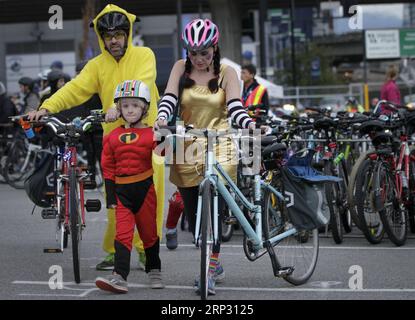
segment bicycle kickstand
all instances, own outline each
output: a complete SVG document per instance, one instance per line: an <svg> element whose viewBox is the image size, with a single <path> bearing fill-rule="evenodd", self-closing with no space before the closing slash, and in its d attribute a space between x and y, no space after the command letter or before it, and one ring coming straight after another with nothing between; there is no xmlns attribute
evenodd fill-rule
<svg viewBox="0 0 415 320"><path fill-rule="evenodd" d="M294 267L282 267L277 260L273 247L269 241L265 241L265 243L264 244L267 250L270 257L274 274L275 277L283 277L291 275L294 271Z"/></svg>

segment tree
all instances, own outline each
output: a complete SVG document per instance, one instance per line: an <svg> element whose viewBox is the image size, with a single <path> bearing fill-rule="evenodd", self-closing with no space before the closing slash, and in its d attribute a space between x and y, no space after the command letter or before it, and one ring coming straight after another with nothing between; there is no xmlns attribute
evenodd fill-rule
<svg viewBox="0 0 415 320"><path fill-rule="evenodd" d="M345 83L343 79L335 73L333 72L332 67L333 58L331 56L328 47L318 46L313 43L307 43L301 51L297 49L296 60L295 58L297 69L297 83L299 86L320 85L332 85ZM281 70L277 70L276 75L277 73L278 82L287 85L292 85L292 77L291 62L286 59L290 57L290 48L286 48L279 54L278 58L284 60L284 66L290 66ZM317 59L319 59L320 63L320 76L315 78L312 77L312 62Z"/></svg>

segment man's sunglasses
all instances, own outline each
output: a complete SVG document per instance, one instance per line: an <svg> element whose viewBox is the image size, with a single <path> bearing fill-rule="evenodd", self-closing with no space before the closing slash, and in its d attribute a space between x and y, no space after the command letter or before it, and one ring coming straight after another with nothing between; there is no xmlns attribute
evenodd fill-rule
<svg viewBox="0 0 415 320"><path fill-rule="evenodd" d="M107 32L102 35L103 39L106 41L111 41L113 37L114 38L117 40L121 40L122 38L126 36L125 32L121 31L117 31L115 32Z"/></svg>

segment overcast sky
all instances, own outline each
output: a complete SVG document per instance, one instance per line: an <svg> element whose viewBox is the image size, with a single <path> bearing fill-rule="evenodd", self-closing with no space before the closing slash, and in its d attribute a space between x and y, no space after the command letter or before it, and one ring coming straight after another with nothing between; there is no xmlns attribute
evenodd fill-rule
<svg viewBox="0 0 415 320"><path fill-rule="evenodd" d="M403 27L404 4L380 4L378 5L363 5L363 24L364 28L380 28L399 27Z"/></svg>
<svg viewBox="0 0 415 320"><path fill-rule="evenodd" d="M403 27L404 17L404 4L379 4L375 5L361 5L363 12L363 28L366 29L389 28L399 28ZM338 33L350 32L348 25L349 18L345 18L343 19L335 19L334 23L335 25L335 32Z"/></svg>

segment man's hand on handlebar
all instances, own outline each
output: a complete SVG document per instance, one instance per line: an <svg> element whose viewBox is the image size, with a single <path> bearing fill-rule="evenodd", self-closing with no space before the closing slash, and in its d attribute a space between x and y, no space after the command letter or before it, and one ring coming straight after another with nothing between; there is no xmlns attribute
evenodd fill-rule
<svg viewBox="0 0 415 320"><path fill-rule="evenodd" d="M41 109L37 111L31 111L27 113L27 117L28 121L37 121L41 119L41 118L49 113L47 109Z"/></svg>

